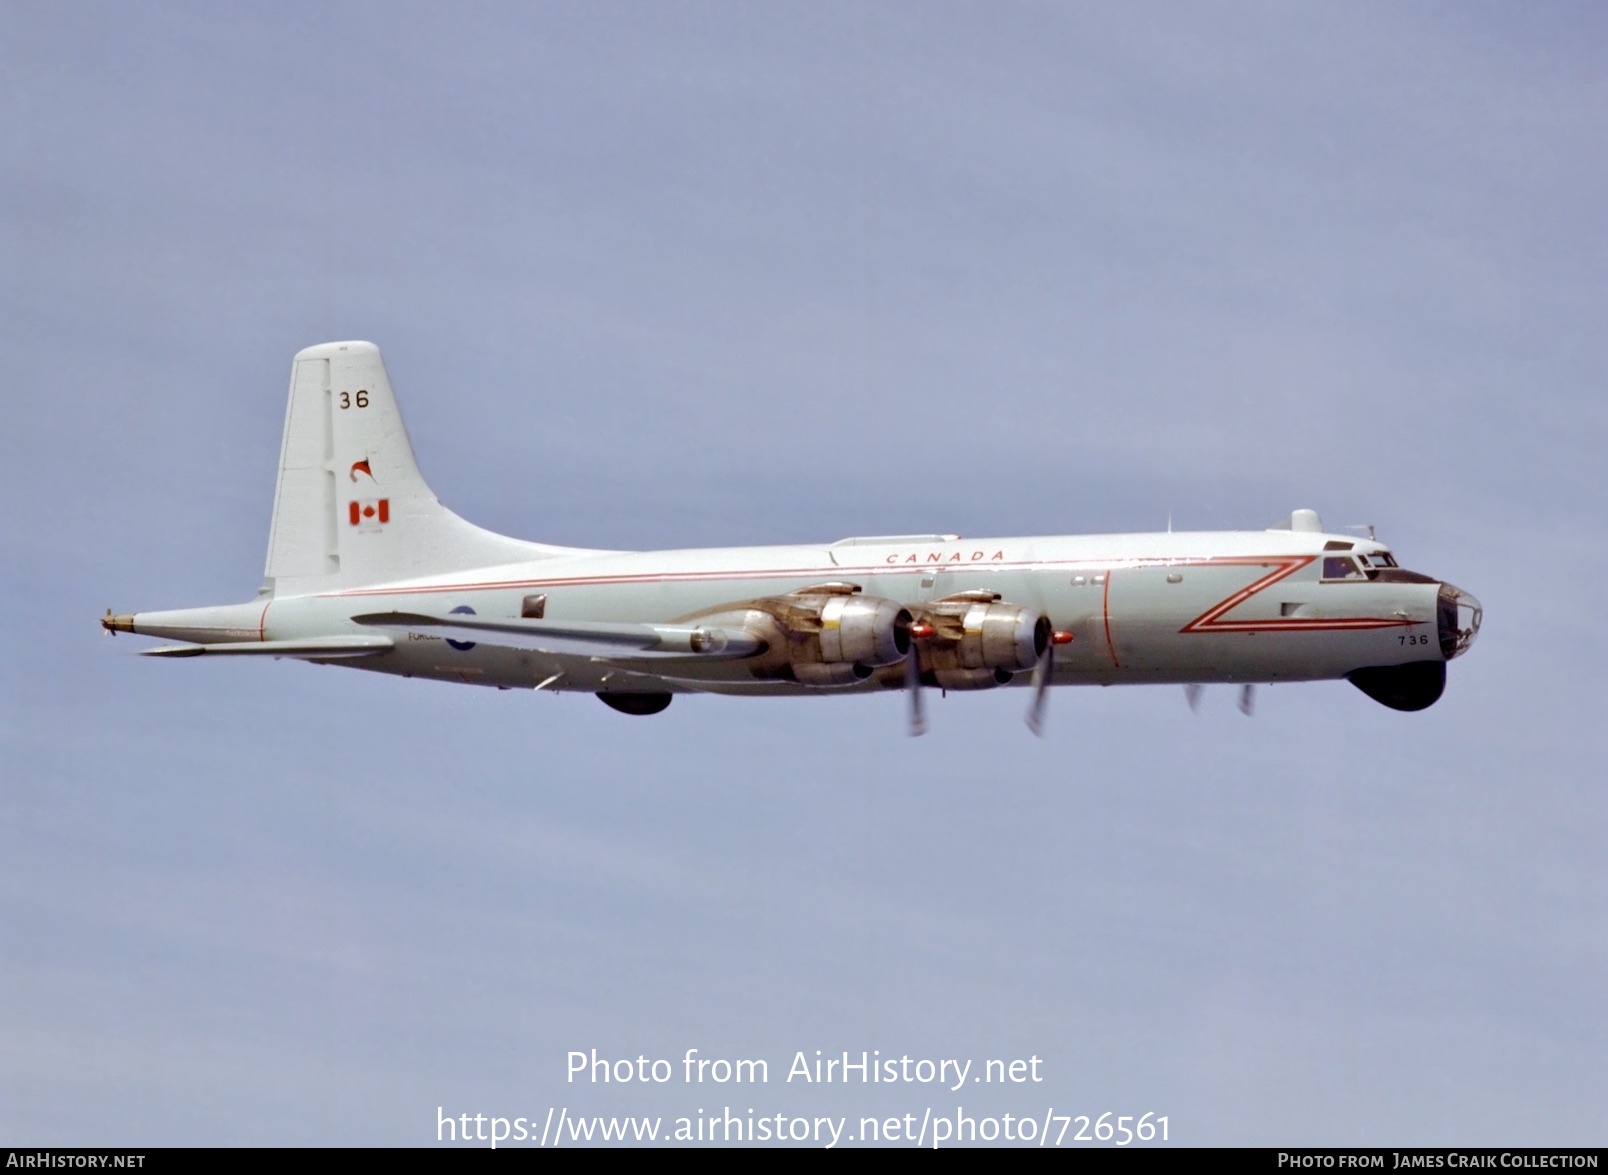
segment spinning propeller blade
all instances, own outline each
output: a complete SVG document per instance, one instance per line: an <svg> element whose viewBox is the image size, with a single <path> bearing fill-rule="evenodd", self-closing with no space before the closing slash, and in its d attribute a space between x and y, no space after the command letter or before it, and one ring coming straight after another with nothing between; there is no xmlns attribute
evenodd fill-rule
<svg viewBox="0 0 1608 1175"><path fill-rule="evenodd" d="M921 736L926 732L927 726L924 714L924 706L921 688L919 659L914 643L905 660L905 689L909 696L909 734L913 737Z"/></svg>
<svg viewBox="0 0 1608 1175"><path fill-rule="evenodd" d="M1073 633L1054 630L1047 641L1043 652L1035 663L1032 679L1033 698L1026 719L1029 728L1036 736L1043 737L1043 720L1046 706L1047 688L1053 677L1054 650L1057 645L1069 643L1073 638Z"/></svg>
<svg viewBox="0 0 1608 1175"><path fill-rule="evenodd" d="M924 714L920 661L917 642L935 634L932 625L923 622L909 624L910 647L905 662L905 689L909 695L909 735L915 737L923 735L928 730Z"/></svg>

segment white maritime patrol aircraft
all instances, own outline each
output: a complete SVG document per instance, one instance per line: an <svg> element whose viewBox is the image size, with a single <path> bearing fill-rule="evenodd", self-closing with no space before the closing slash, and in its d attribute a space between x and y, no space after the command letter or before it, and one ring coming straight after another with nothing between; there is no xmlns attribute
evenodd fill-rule
<svg viewBox="0 0 1608 1175"><path fill-rule="evenodd" d="M440 504L420 474L379 349L355 340L312 346L294 358L264 582L253 601L228 605L105 616L104 628L185 642L143 650L154 657L270 656L502 688L589 692L625 715L657 714L682 692L758 696L906 690L912 734L925 730L921 691L1028 687L1028 725L1040 732L1048 685L1184 684L1193 707L1206 683L1236 683L1248 714L1254 683L1345 679L1388 708L1414 712L1435 703L1444 689L1447 662L1468 650L1481 624L1479 601L1451 584L1400 567L1384 543L1324 532L1315 511L1295 510L1284 527L1262 531L966 539L949 533L858 537L822 544L641 553L570 548L517 540L475 527Z"/></svg>

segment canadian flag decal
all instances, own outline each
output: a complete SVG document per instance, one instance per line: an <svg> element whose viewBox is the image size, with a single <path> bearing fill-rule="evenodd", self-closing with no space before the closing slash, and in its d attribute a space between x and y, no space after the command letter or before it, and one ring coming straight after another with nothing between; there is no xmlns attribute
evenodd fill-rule
<svg viewBox="0 0 1608 1175"><path fill-rule="evenodd" d="M352 526L369 529L377 527L389 522L389 499L382 498L377 500L351 501L349 505L349 521Z"/></svg>

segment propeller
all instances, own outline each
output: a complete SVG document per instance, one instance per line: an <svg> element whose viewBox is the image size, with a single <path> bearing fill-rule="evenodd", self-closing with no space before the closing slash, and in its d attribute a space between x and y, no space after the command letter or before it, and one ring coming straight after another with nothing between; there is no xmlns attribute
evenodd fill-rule
<svg viewBox="0 0 1608 1175"><path fill-rule="evenodd" d="M1240 689L1237 706L1241 713L1248 717L1254 716L1255 702L1255 684L1245 682ZM1192 712L1198 713L1205 686L1199 683L1189 683L1184 686L1186 699Z"/></svg>
<svg viewBox="0 0 1608 1175"><path fill-rule="evenodd" d="M932 635L936 631L930 624L916 623L909 626L911 645L905 661L905 689L909 695L909 733L911 737L919 737L927 731L927 724L925 719L919 658L916 641Z"/></svg>
<svg viewBox="0 0 1608 1175"><path fill-rule="evenodd" d="M1054 649L1057 645L1069 643L1073 638L1072 632L1053 631L1046 642L1044 650L1035 663L1031 680L1033 695L1026 721L1030 730L1040 738L1043 734L1043 719L1046 705L1047 689L1053 676Z"/></svg>

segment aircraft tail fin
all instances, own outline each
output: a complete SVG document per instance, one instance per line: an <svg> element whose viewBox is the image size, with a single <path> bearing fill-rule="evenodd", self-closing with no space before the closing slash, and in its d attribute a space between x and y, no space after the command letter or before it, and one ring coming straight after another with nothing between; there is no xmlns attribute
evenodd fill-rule
<svg viewBox="0 0 1608 1175"><path fill-rule="evenodd" d="M299 352L294 359L265 572L264 592L282 594L360 586L471 568L527 561L561 553L562 549L505 537L473 526L440 504L420 473L378 346L365 341L326 343Z"/></svg>

